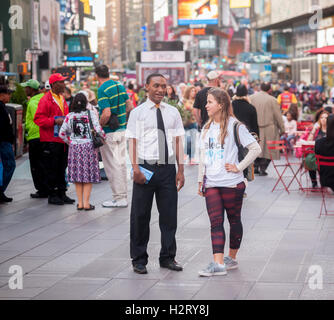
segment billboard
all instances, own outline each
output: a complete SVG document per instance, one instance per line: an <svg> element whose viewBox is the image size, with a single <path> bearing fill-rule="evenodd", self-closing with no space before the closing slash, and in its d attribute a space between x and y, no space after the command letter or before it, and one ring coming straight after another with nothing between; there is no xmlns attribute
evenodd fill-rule
<svg viewBox="0 0 334 320"><path fill-rule="evenodd" d="M250 8L251 6L251 0L230 0L230 8Z"/></svg>
<svg viewBox="0 0 334 320"><path fill-rule="evenodd" d="M217 25L219 16L218 4L219 0L178 0L178 23L180 26L187 25L201 24L212 25Z"/></svg>

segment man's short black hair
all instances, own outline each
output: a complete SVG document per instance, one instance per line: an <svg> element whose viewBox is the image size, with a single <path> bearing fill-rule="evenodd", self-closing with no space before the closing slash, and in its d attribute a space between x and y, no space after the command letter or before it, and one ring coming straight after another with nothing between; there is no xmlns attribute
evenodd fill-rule
<svg viewBox="0 0 334 320"><path fill-rule="evenodd" d="M128 88L129 90L133 90L134 89L134 85L131 83L129 83Z"/></svg>
<svg viewBox="0 0 334 320"><path fill-rule="evenodd" d="M106 79L110 77L109 69L108 66L104 65L99 65L101 66L96 67L95 72L99 78Z"/></svg>
<svg viewBox="0 0 334 320"><path fill-rule="evenodd" d="M165 79L166 80L165 76L161 74L157 73L156 73L149 75L147 79L146 84L149 85L152 79L152 78L156 77L160 77Z"/></svg>
<svg viewBox="0 0 334 320"><path fill-rule="evenodd" d="M271 83L267 82L265 82L261 84L261 90L265 92L268 92L271 88Z"/></svg>
<svg viewBox="0 0 334 320"><path fill-rule="evenodd" d="M7 85L0 85L0 94L11 94L12 92Z"/></svg>

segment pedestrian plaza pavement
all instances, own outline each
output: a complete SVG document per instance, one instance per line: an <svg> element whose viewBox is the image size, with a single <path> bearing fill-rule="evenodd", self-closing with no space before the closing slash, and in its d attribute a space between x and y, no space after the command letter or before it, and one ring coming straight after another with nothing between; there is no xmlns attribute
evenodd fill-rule
<svg viewBox="0 0 334 320"><path fill-rule="evenodd" d="M176 273L159 267L160 234L157 209L155 205L152 212L148 272L147 276L133 273L129 253L129 225L130 207L125 209L106 209L101 206L102 202L111 199L111 189L106 181L94 187L91 202L98 207L95 212L78 213L75 206L56 207L47 205L47 201L30 199L29 194L34 192L26 155L18 161L18 167L7 193L15 199L11 205L0 205L0 300L20 299L49 300L67 299L82 300L211 300L317 299L325 300L334 298L334 217L318 217L321 203L320 194L306 195L297 191L289 195L283 191L270 192L276 181L275 173L271 165L268 177L258 177L248 187L242 213L244 232L242 247L238 256L240 269L229 271L227 276L208 278L198 278L198 271L205 267L212 259L209 221L204 199L197 196L197 167L185 166L186 186L180 193L179 200L177 243L177 259L184 267L184 272ZM21 266L24 274L22 290L11 290L8 284L10 277L9 268L14 265ZM314 266L320 266L323 280L322 287L314 288ZM75 197L74 189L71 185L69 195ZM131 199L131 182L129 177L129 199ZM228 240L228 222L225 226Z"/></svg>

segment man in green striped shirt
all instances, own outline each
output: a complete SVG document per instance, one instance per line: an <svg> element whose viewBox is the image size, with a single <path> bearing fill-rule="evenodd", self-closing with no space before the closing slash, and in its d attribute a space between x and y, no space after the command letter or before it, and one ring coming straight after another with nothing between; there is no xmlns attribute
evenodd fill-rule
<svg viewBox="0 0 334 320"><path fill-rule="evenodd" d="M127 194L127 178L126 155L126 145L125 132L127 124L127 114L131 111L133 107L124 87L118 82L111 80L108 66L102 65L96 68L96 73L98 80L100 86L98 90L98 103L100 111L100 123L107 135L106 144L100 148L105 171L111 186L112 192L112 200L103 203L103 207L113 208L124 207L128 207ZM112 130L107 124L110 118L111 114L116 114L120 125L118 129Z"/></svg>

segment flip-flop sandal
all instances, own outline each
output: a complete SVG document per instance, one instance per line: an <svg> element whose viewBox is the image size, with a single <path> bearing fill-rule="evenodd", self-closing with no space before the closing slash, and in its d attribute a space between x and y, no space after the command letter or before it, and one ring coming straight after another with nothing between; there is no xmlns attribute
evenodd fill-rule
<svg viewBox="0 0 334 320"><path fill-rule="evenodd" d="M91 204L89 209L84 208L85 211L91 211L95 210L95 206L92 205Z"/></svg>
<svg viewBox="0 0 334 320"><path fill-rule="evenodd" d="M83 208L79 208L79 205L77 205L77 210L79 211L83 211L85 209Z"/></svg>

